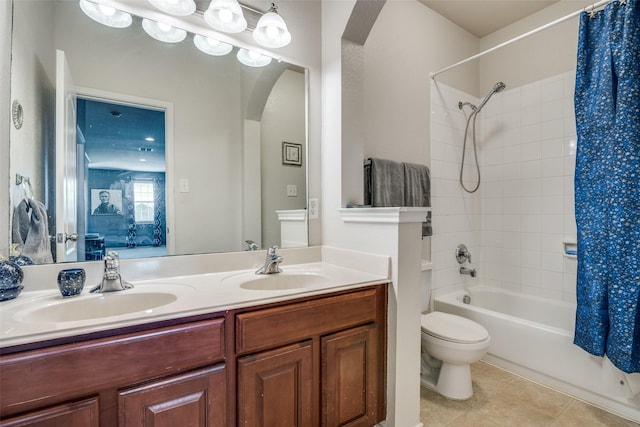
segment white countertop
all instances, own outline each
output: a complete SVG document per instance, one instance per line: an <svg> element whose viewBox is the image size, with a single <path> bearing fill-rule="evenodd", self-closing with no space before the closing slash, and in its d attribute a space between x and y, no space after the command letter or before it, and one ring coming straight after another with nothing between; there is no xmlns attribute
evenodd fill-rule
<svg viewBox="0 0 640 427"><path fill-rule="evenodd" d="M242 288L242 283L262 276L255 276L255 269L241 270L158 278L151 280L139 280L130 282L136 287L128 290L101 294L92 294L88 291L93 285L86 284L82 294L76 297L63 298L57 289L24 292L14 300L2 302L0 306L0 348L13 346L142 324L263 304L387 282L388 278L382 275L369 273L324 262L314 262L282 266L283 275L307 275L319 279L302 288L275 290L259 290ZM84 302L87 308L101 303L96 299L121 298L140 293L149 297L159 293L169 294L175 300L153 308L140 310L124 314L95 317L90 308L85 315L72 314L72 320L51 321L46 315L40 315L43 308L64 304L82 309ZM142 300L147 297L142 296L136 298Z"/></svg>

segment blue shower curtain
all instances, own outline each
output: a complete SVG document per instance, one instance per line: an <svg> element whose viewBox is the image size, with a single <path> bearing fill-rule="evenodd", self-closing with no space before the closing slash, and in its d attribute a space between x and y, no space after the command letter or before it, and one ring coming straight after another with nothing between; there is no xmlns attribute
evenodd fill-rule
<svg viewBox="0 0 640 427"><path fill-rule="evenodd" d="M626 372L640 372L640 311L638 307L640 292L640 13L637 0L616 0L595 14L581 13L576 75L575 108L578 139L575 178L575 207L578 238L577 310L574 343L590 353L600 356L606 355L618 368Z"/></svg>

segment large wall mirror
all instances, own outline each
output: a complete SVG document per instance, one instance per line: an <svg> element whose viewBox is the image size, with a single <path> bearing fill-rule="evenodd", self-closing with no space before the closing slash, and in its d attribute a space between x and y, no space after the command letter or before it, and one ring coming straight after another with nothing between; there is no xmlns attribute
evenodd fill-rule
<svg viewBox="0 0 640 427"><path fill-rule="evenodd" d="M306 142L307 70L275 59L265 67L249 67L236 60L236 48L226 56L206 55L195 47L192 33L180 43L170 44L155 40L145 33L137 16L129 28L113 29L91 20L81 10L77 0L13 0L11 96L22 107L22 125L11 128L10 150L12 227L10 234L13 256L25 251L37 263L92 260L101 259L106 250L115 249L123 258L249 250L276 245L283 247L307 245L306 194ZM47 225L33 221L40 205L46 210ZM42 253L36 242L50 238L51 256Z"/></svg>

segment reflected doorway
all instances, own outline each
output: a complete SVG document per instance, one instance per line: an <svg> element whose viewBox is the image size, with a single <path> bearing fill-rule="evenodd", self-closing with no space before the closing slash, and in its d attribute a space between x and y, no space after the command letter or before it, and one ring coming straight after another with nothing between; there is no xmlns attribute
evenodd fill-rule
<svg viewBox="0 0 640 427"><path fill-rule="evenodd" d="M106 99L77 96L77 148L79 196L78 211L78 234L85 237L79 239L78 249L80 258L84 252L84 260L102 260L108 250L116 250L122 258L137 258L167 255L167 191L165 143L166 115L164 110Z"/></svg>

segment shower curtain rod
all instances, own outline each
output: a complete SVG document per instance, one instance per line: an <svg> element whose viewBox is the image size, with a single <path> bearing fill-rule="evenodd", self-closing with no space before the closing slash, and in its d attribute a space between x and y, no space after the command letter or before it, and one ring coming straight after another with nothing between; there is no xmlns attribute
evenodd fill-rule
<svg viewBox="0 0 640 427"><path fill-rule="evenodd" d="M615 0L601 0L583 9L581 9L539 27L495 46L440 70L435 72L430 72L430 77L435 80L436 76L487 54L508 45L527 37L547 29L577 16L584 11L592 11Z"/></svg>

